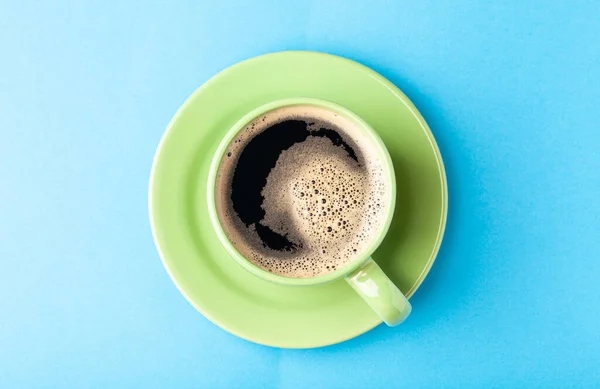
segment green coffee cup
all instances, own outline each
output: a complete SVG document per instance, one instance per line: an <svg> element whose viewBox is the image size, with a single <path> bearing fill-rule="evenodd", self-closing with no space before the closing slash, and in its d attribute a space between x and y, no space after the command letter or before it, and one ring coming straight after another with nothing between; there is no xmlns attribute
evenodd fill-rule
<svg viewBox="0 0 600 389"><path fill-rule="evenodd" d="M327 101L309 98L295 98L275 101L256 108L240 119L228 132L215 152L209 172L207 189L208 208L211 221L221 243L234 260L249 272L262 279L279 284L295 287L316 285L330 282L342 278L356 291L387 325L393 326L402 322L411 313L411 305L403 294L385 274L371 257L386 235L393 217L396 192L395 176L390 156L383 142L374 129L356 114L337 104ZM217 172L229 146L234 140L240 131L256 118L270 111L280 108L295 105L305 105L318 107L332 112L350 121L372 141L384 168L384 175L386 183L385 203L387 207L385 216L381 219L380 224L360 253L351 261L344 266L329 273L307 278L295 278L278 275L260 268L247 259L236 249L227 236L219 219L215 201Z"/></svg>

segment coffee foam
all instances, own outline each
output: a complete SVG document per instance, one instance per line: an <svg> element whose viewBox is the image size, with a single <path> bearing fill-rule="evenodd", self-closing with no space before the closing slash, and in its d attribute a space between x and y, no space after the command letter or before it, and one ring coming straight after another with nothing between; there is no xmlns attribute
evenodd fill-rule
<svg viewBox="0 0 600 389"><path fill-rule="evenodd" d="M385 201L389 189L386 184L383 167L372 140L347 119L322 108L312 106L298 105L274 110L254 120L243 129L229 146L218 170L216 193L218 215L227 237L242 255L256 265L275 274L296 278L306 278L329 273L345 266L365 250L381 227L389 206ZM286 237L297 246L292 250L273 250L265 246L259 237L254 225L246 226L235 212L231 199L231 181L240 154L251 139L266 129L278 123L293 119L306 121L311 132L324 128L335 130L356 154L352 159L347 150L325 137L309 136L305 141L295 144L282 152L267 178L266 184L262 190L264 217L261 224Z"/></svg>

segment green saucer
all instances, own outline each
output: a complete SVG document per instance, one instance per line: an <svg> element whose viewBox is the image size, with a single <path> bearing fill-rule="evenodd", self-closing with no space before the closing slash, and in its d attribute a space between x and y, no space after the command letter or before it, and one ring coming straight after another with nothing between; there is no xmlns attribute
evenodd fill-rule
<svg viewBox="0 0 600 389"><path fill-rule="evenodd" d="M397 201L394 219L385 240L373 256L388 275L409 298L419 286L431 267L440 246L445 226L447 206L446 180L442 160L434 139L424 120L406 96L385 78L360 64L340 57L315 52L282 52L257 57L237 64L216 75L197 90L177 112L168 127L157 150L151 174L149 192L149 210L154 239L164 265L175 284L191 304L207 318L222 328L244 339L270 346L296 348L318 347L336 343L358 336L382 322L343 279L329 284L311 287L293 287L274 284L261 280L244 269L228 255L211 227L206 196L209 165L219 142L236 121L253 109L274 100L295 97L311 97L333 101L353 111L373 126L385 143L392 157L397 178Z"/></svg>

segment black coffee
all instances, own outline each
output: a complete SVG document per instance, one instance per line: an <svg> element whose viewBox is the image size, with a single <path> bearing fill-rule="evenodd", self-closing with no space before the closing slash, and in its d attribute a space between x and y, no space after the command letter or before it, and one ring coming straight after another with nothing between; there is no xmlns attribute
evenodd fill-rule
<svg viewBox="0 0 600 389"><path fill-rule="evenodd" d="M311 277L336 270L360 254L380 226L388 204L384 203L386 192L382 166L373 143L352 122L325 109L311 106L293 106L274 110L256 119L242 130L229 147L219 167L216 194L218 214L227 236L236 248L249 260L268 271L291 277Z"/></svg>

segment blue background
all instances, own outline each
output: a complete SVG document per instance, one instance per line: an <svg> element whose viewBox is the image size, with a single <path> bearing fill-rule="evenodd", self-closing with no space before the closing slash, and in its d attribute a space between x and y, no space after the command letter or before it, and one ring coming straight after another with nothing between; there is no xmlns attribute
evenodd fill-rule
<svg viewBox="0 0 600 389"><path fill-rule="evenodd" d="M362 0L254 1L47 2L3 0L0 5L0 388L301 388L366 387L447 388L600 387L600 3L593 1L372 1L368 7ZM374 68L399 86L415 103L432 128L445 160L449 183L450 205L446 237L433 270L413 299L414 311L408 322L397 328L381 327L343 344L312 350L278 350L242 341L211 324L185 301L164 271L153 244L147 214L147 185L153 155L165 126L185 98L215 73L241 60L264 53L288 49L318 50L345 56Z"/></svg>

